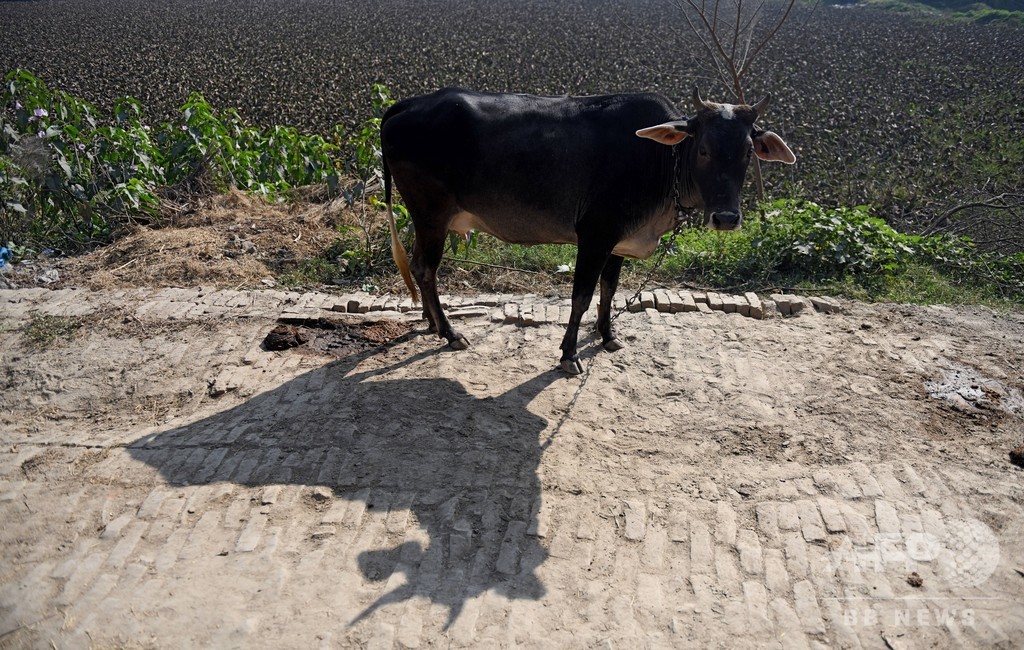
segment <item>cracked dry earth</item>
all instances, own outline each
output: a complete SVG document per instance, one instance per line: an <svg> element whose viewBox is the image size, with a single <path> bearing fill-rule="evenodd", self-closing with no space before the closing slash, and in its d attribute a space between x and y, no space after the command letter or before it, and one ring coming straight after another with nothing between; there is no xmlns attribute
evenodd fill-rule
<svg viewBox="0 0 1024 650"><path fill-rule="evenodd" d="M380 313L334 318L400 321L389 344L334 348L334 355L306 346L274 352L259 347L288 302L273 292L168 292L0 291L0 545L0 647L608 647L1020 647L1024 632L1024 475L1008 454L1024 442L1020 393L1024 371L1024 316L973 309L846 305L845 313L759 320L723 313L626 313L616 323L627 349L607 354L585 339L581 355L590 375L571 378L554 371L563 327L552 320L525 327L475 315L457 323L474 345L464 352L448 352L409 315ZM73 335L34 350L26 333L36 314L64 315L79 324Z"/></svg>

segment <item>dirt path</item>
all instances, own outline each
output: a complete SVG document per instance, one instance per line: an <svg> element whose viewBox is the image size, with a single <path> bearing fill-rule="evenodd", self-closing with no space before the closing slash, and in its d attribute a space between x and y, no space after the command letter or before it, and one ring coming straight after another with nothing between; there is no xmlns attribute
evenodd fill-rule
<svg viewBox="0 0 1024 650"><path fill-rule="evenodd" d="M330 296L188 290L100 292L0 290L0 647L366 647L483 646L566 647L873 647L1018 646L1024 632L1024 477L1008 456L1024 439L1024 315L995 316L988 310L848 305L845 313L759 320L718 312L624 314L616 324L628 349L612 354L583 349L590 376L570 379L554 370L562 328L558 306L507 296L464 311L459 325L474 346L455 354L419 330L372 348L360 326L332 331L334 357L303 348L272 352L259 347L279 317L400 321L381 330L394 337L411 318L392 311L345 317L326 311ZM56 314L79 326L72 339L32 350L29 325L45 323L37 314ZM507 300L529 315L532 327L503 322Z"/></svg>

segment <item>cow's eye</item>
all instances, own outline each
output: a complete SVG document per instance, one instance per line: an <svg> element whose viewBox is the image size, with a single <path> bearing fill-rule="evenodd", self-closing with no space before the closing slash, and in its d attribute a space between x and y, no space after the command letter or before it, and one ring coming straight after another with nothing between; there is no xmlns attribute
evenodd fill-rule
<svg viewBox="0 0 1024 650"><path fill-rule="evenodd" d="M699 155L703 157L707 157L708 153L706 148L700 145L699 150Z"/></svg>

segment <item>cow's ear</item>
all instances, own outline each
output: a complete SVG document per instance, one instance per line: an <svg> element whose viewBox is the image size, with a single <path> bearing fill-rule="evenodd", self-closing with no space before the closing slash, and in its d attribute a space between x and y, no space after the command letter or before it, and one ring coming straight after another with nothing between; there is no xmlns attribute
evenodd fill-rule
<svg viewBox="0 0 1024 650"><path fill-rule="evenodd" d="M687 129L689 128L689 123L685 120L662 123L661 124L636 131L637 136L654 140L665 145L675 145L679 143L690 134Z"/></svg>
<svg viewBox="0 0 1024 650"><path fill-rule="evenodd" d="M795 163L796 159L794 154L782 139L776 134L770 131L759 131L754 134L753 140L753 144L755 155L759 158L766 161L776 161L791 164Z"/></svg>

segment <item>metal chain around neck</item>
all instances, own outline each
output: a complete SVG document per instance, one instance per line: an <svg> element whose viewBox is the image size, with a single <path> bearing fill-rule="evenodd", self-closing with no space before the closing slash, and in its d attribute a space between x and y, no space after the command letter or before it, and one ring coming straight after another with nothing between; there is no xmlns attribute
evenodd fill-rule
<svg viewBox="0 0 1024 650"><path fill-rule="evenodd" d="M686 210L681 204L680 191L680 186L682 182L681 173L681 144L672 145L673 166L672 199L675 212L675 222L670 241L674 242L675 238L681 233L683 227L687 225ZM627 299L625 305L617 310L612 316L612 322L616 319L637 301L663 262L671 246L659 242L660 254L633 295Z"/></svg>
<svg viewBox="0 0 1024 650"><path fill-rule="evenodd" d="M681 173L681 163L682 155L680 150L685 139L677 145L672 146L673 168L672 174L673 178L672 184L673 192L673 206L676 211L676 219L677 223L683 219L683 208L681 204L680 191L680 186L682 182Z"/></svg>
<svg viewBox="0 0 1024 650"><path fill-rule="evenodd" d="M673 164L673 182L672 186L673 190L673 205L676 212L676 217L677 225L685 220L686 215L689 209L682 205L681 198L681 189L684 182L682 171L683 159L682 147L686 141L685 138L681 143L672 146ZM702 225L701 218L696 211L690 211L689 216L688 225L693 226L698 226Z"/></svg>

